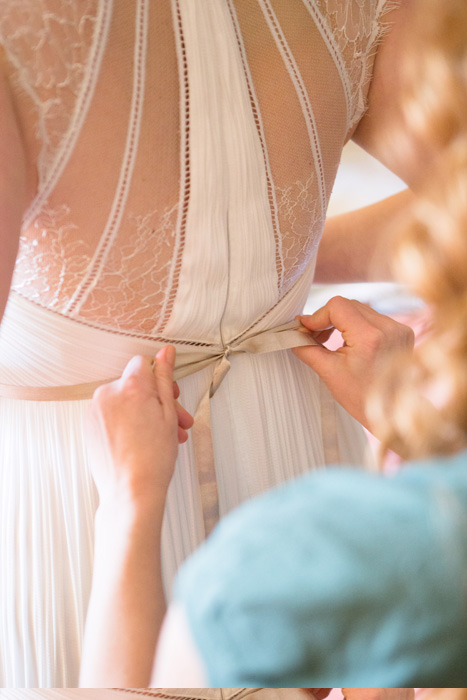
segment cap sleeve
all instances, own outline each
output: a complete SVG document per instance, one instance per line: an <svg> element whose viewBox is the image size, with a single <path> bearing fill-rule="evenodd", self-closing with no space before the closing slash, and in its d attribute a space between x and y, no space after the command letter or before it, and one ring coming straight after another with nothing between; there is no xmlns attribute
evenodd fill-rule
<svg viewBox="0 0 467 700"><path fill-rule="evenodd" d="M366 99L373 69L375 55L378 45L390 27L385 16L400 4L400 0L349 0L345 2L341 0L304 0L318 17L318 22L342 80L348 108L348 131L361 119L366 107Z"/></svg>

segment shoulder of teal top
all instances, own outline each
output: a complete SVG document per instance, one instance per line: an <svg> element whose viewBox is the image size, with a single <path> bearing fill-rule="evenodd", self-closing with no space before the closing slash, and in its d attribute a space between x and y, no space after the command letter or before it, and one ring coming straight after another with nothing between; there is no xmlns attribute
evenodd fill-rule
<svg viewBox="0 0 467 700"><path fill-rule="evenodd" d="M206 665L212 686L312 687L329 686L381 687L445 685L467 681L467 452L451 457L406 465L397 476L390 479L349 469L336 469L304 476L245 504L223 520L208 542L183 566L176 584L175 596L185 608L193 635Z"/></svg>

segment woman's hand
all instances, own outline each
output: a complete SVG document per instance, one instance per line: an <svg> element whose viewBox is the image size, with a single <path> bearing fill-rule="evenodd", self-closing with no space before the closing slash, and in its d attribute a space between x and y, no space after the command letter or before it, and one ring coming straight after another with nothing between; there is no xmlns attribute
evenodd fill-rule
<svg viewBox="0 0 467 700"><path fill-rule="evenodd" d="M318 340L324 341L330 336L330 330L337 329L342 333L344 345L333 352L322 346L306 346L293 349L294 354L314 370L325 383L336 400L355 418L365 426L369 427L365 411L366 398L376 375L383 362L393 350L413 349L414 335L411 329L357 301L346 299L338 296L331 299L326 305L310 316L302 316L300 320L307 329L313 331Z"/></svg>
<svg viewBox="0 0 467 700"><path fill-rule="evenodd" d="M414 700L414 688L341 688L345 700Z"/></svg>
<svg viewBox="0 0 467 700"><path fill-rule="evenodd" d="M414 688L342 688L341 690L345 700L414 700ZM311 688L309 689L303 689L319 700L323 700L328 696L332 689L328 688Z"/></svg>
<svg viewBox="0 0 467 700"><path fill-rule="evenodd" d="M185 442L188 436L186 431L194 424L191 415L179 405L175 398L178 394L178 387L173 382L173 373L175 350L172 346L166 346L157 354L154 368L150 358L137 356L130 360L122 375L121 379L101 387L95 392L87 418L87 443L90 455L92 471L102 504L108 499L129 501L164 497L173 473L179 442Z"/></svg>
<svg viewBox="0 0 467 700"><path fill-rule="evenodd" d="M149 681L158 634L165 610L165 600L161 575L160 542L167 489L173 473L179 442L184 442L193 421L187 411L177 404L178 388L173 382L175 349L168 345L157 354L154 368L150 358L135 357L129 362L120 380L102 387L95 393L88 416L87 437L93 475L99 492L100 503L95 522L95 552L92 588L87 618L80 679L81 687L146 687Z"/></svg>

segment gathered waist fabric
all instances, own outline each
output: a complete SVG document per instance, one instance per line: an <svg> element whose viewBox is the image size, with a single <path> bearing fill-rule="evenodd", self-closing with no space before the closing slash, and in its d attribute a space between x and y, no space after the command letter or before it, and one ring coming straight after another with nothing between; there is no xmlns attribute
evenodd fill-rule
<svg viewBox="0 0 467 700"><path fill-rule="evenodd" d="M98 500L90 474L89 456L82 438L88 401L31 401L0 398L2 433L0 456L3 500L1 526L3 536L1 551L2 584L0 685L7 687L76 687L83 630L92 574L93 526ZM318 377L288 350L259 355L248 353L230 355L231 368L210 403L221 518L250 498L310 470L323 468L325 461L321 417L324 409ZM80 324L13 294L0 331L0 384L49 387L91 382L119 376L132 355L153 356L158 347L154 341L112 333ZM167 500L162 535L162 575L167 598L179 566L203 541L205 533L192 434L186 444L181 445ZM366 444L361 428L333 401L329 408L337 416L339 462L357 466L365 462ZM181 401L193 415L212 383L214 364L180 380ZM275 327L299 314L301 298L287 307L276 308L262 323L262 328ZM199 348L178 346L178 355Z"/></svg>
<svg viewBox="0 0 467 700"><path fill-rule="evenodd" d="M257 333L253 330L241 335L231 342L223 345L200 347L193 348L177 341L152 341L151 356L155 355L164 345L171 344L177 348L177 354L174 375L175 379L180 379L203 369L208 366L213 366L213 377L208 396L213 397L230 367L230 356L247 353L260 354L306 345L314 345L318 344L314 337L299 323L295 321ZM91 399L95 390L102 385L115 381L119 377L110 377L95 381L53 386L31 386L0 383L0 397L19 400L38 401L62 401Z"/></svg>
<svg viewBox="0 0 467 700"><path fill-rule="evenodd" d="M210 402L230 368L232 357L238 354L263 354L285 350L295 347L319 343L296 320L288 323L258 331L253 328L238 336L229 343L215 346L196 347L184 343L172 342L178 349L174 374L176 379L191 375L209 366L212 366L212 380L206 393L201 397L194 416L193 443L205 533L207 537L219 519L219 501L211 427ZM62 384L54 386L18 385L0 382L0 398L31 401L70 401L91 399L94 392L98 387L117 378L105 376L100 379L90 382L80 382L76 384ZM337 430L333 399L321 383L321 413L325 462L329 464L337 461ZM151 341L151 356L167 343L161 341Z"/></svg>

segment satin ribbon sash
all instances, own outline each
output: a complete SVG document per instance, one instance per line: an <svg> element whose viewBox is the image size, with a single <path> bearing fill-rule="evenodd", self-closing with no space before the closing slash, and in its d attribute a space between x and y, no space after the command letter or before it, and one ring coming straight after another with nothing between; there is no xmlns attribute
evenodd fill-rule
<svg viewBox="0 0 467 700"><path fill-rule="evenodd" d="M258 332L250 331L238 337L230 343L223 345L197 348L186 351L186 344L170 343L177 347L177 352L174 376L177 380L195 373L209 366L213 367L212 380L207 392L203 395L195 412L192 432L194 452L199 485L205 535L208 536L219 519L219 503L211 427L210 402L231 367L230 357L240 354L265 354L307 345L319 345L318 341L296 320L273 328ZM16 386L0 384L0 398L31 401L59 401L90 400L97 388L116 379L111 379L72 385L41 387ZM334 403L323 384L321 384L322 428L326 463L337 461L337 433ZM155 353L167 343L154 343Z"/></svg>

